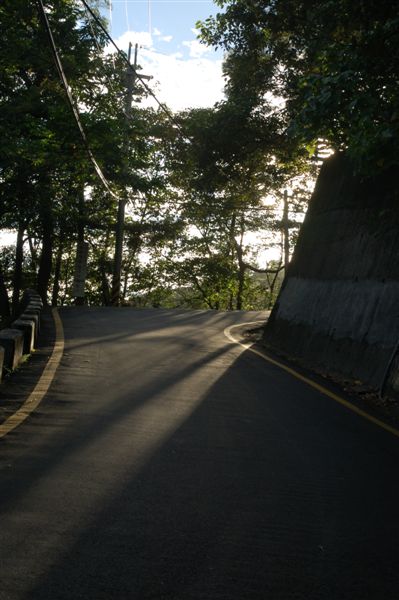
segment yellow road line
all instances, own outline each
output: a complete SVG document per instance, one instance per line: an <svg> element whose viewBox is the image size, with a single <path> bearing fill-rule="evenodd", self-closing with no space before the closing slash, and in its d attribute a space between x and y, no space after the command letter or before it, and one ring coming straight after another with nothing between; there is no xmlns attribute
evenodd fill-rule
<svg viewBox="0 0 399 600"><path fill-rule="evenodd" d="M62 322L57 309L53 307L52 312L55 324L56 333L55 338L55 344L52 353L40 378L34 389L20 408L0 425L0 438L2 438L25 421L28 416L36 409L46 394L53 380L63 354L64 346L64 335Z"/></svg>
<svg viewBox="0 0 399 600"><path fill-rule="evenodd" d="M252 343L243 343L235 339L230 331L236 328L248 325L263 324L265 322L257 321L232 326L225 329L224 334L229 340L245 348L271 364L278 367L297 379L305 383L314 389L338 403L353 412L392 434L399 438L399 430L376 418L318 383L307 377L301 374L292 368L272 358L266 354L252 347Z"/></svg>

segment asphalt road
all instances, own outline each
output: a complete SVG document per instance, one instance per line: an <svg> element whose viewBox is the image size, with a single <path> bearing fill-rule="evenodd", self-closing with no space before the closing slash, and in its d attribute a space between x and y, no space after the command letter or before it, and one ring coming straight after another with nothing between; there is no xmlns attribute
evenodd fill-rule
<svg viewBox="0 0 399 600"><path fill-rule="evenodd" d="M248 351L230 342L223 334L224 327L261 318L261 313L219 313L215 312L77 308L61 310L66 340L65 353L49 392L36 412L0 442L0 599L181 600L396 600L399 596L399 439L346 409Z"/></svg>

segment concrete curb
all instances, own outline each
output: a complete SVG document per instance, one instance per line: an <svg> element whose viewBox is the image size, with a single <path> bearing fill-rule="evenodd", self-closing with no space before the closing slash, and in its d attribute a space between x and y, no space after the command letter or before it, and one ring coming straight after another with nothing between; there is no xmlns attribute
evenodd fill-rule
<svg viewBox="0 0 399 600"><path fill-rule="evenodd" d="M20 317L12 323L12 327L22 332L24 340L23 354L31 354L35 348L37 341L37 325L35 320L30 318L24 318Z"/></svg>
<svg viewBox="0 0 399 600"><path fill-rule="evenodd" d="M3 368L4 360L4 356L5 352L3 347L0 344L0 381L1 383Z"/></svg>
<svg viewBox="0 0 399 600"><path fill-rule="evenodd" d="M0 397L5 400L4 406L0 402L0 440L26 420L36 409L45 397L51 385L63 354L64 344L63 326L57 309L44 310L42 314L42 331L40 341L40 349L33 355L29 365L23 365L15 380L11 376L0 388Z"/></svg>
<svg viewBox="0 0 399 600"><path fill-rule="evenodd" d="M4 350L4 367L10 371L11 371L17 368L22 359L24 340L23 333L16 329L8 328L0 331L0 343Z"/></svg>
<svg viewBox="0 0 399 600"><path fill-rule="evenodd" d="M43 304L39 294L33 290L26 290L23 295L21 303L21 315L11 324L11 328L0 330L0 382L1 382L4 368L9 371L13 371L18 367L22 360L23 355L30 354L37 346L40 327L40 320Z"/></svg>

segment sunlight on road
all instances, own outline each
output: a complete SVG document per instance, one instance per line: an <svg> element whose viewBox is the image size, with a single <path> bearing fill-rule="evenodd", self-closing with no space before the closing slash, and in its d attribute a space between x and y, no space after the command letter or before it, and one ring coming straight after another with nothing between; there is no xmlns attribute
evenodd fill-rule
<svg viewBox="0 0 399 600"><path fill-rule="evenodd" d="M38 564L45 564L47 570L67 552L76 540L123 489L126 483L138 475L154 454L196 410L209 390L232 363L240 351L228 345L210 353L202 352L200 358L190 368L177 370L165 388L151 395L147 390L149 381L154 378L154 371L149 371L145 385L129 394L139 396L138 404L132 403L132 408L120 414L117 421L109 414L104 414L105 422L85 440L78 444L41 477L25 496L15 504L7 526L1 530L0 540L7 540L8 549L13 539L21 565L16 565L14 551L2 559L2 566L5 571L12 566L17 572L20 567L31 573L31 578L17 584L24 593L34 588L39 578L45 575L45 571L38 572ZM68 517L60 521L56 510L50 512L45 509L49 503L54 507L66 508ZM29 535L21 537L21 520L30 524ZM114 404L118 407L118 382L115 380ZM166 362L164 367L155 365L155 373L169 368ZM52 555L52 564L47 563L42 559L47 555ZM81 482L77 473L87 473L87 478ZM129 373L125 373L125 379L129 380Z"/></svg>

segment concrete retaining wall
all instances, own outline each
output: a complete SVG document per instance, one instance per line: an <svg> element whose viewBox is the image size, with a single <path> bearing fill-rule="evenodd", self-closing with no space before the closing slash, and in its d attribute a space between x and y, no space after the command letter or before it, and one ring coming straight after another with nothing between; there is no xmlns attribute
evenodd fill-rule
<svg viewBox="0 0 399 600"><path fill-rule="evenodd" d="M360 380L379 389L387 374L387 367L396 368L393 358L399 339L399 196L398 168L366 180L354 175L349 161L341 154L330 158L322 168L286 279L265 331L265 341L279 352L294 358L306 366ZM391 371L387 385L395 378Z"/></svg>

